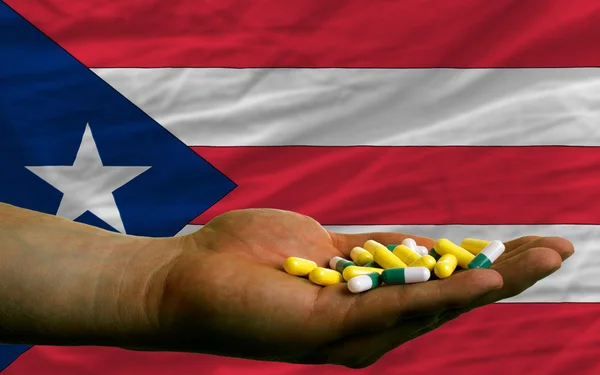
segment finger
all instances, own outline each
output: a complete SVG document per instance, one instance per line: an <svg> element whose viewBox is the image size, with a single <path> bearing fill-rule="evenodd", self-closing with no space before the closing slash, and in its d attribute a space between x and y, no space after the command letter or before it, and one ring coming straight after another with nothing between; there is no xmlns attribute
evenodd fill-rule
<svg viewBox="0 0 600 375"><path fill-rule="evenodd" d="M525 236L508 241L504 243L505 247L505 254L506 254L510 253L524 245L525 245L540 238L541 238L541 236L533 235L528 235L530 236Z"/></svg>
<svg viewBox="0 0 600 375"><path fill-rule="evenodd" d="M340 251L347 256L349 256L351 249L357 246L363 246L366 241L373 240L385 245L390 244L400 244L404 239L409 238L414 239L417 245L424 246L429 249L434 246L435 241L430 238L409 234L389 232L379 232L367 233L349 234L328 231L335 247Z"/></svg>
<svg viewBox="0 0 600 375"><path fill-rule="evenodd" d="M364 333L384 330L395 326L401 320L417 316L432 315L448 309L469 306L488 292L501 288L503 284L502 276L496 271L485 269L479 269L468 271L443 280L436 280L423 283L397 286L386 285L359 295L346 301L347 305L342 307L344 315L341 319L340 336L349 336ZM335 304L337 309L341 308L339 304Z"/></svg>
<svg viewBox="0 0 600 375"><path fill-rule="evenodd" d="M535 247L528 249L505 261L492 266L494 270L501 274L504 281L503 287L490 293L474 303L472 307L476 307L495 302L518 295L535 284L538 281L548 276L556 271L561 267L562 261L561 255L552 248Z"/></svg>
<svg viewBox="0 0 600 375"><path fill-rule="evenodd" d="M513 249L509 252L508 247L504 254L495 262L500 263L516 256L532 248L540 247L551 249L558 253L563 261L569 258L574 252L574 245L569 241L560 237L538 237L531 241L527 242ZM530 236L531 239L534 236ZM522 237L524 239L528 237Z"/></svg>

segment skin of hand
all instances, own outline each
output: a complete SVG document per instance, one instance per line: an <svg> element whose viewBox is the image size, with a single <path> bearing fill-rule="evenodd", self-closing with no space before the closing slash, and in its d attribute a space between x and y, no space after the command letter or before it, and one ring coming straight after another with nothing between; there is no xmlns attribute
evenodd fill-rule
<svg viewBox="0 0 600 375"><path fill-rule="evenodd" d="M69 345L109 345L138 350L185 351L255 359L315 364L330 363L361 369L375 362L387 352L477 307L516 295L557 270L574 251L571 242L557 237L526 236L507 242L505 252L491 268L459 272L447 279L408 285L382 287L360 294L350 294L345 283L321 288L306 279L286 274L281 266L288 256L307 258L326 268L333 255L348 258L350 250L370 239L383 243L399 243L406 237L414 238L420 246L433 247L433 239L396 233L342 234L328 231L311 218L292 212L269 209L249 209L229 212L217 217L197 232L182 237L156 239L121 235L37 213L38 235L26 237L19 233L18 222L5 220L0 212L0 237L8 236L8 258L21 260L11 266L0 263L0 275L8 288L0 289L0 298L8 302L8 307L0 311L0 341ZM30 221L32 212L19 209L17 214ZM60 286L61 293L52 290Z"/></svg>

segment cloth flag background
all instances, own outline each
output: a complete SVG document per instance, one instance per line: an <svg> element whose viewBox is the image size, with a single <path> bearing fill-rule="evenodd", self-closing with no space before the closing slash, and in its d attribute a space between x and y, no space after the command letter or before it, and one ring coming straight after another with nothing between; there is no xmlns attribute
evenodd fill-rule
<svg viewBox="0 0 600 375"><path fill-rule="evenodd" d="M466 236L507 240L528 234L564 236L574 243L577 253L560 270L521 295L472 312L393 351L371 368L356 371L334 366L313 367L189 354L136 352L110 348L0 345L0 366L3 375L38 374L286 374L363 374L428 373L451 370L463 374L528 374L599 373L600 325L600 264L596 242L600 235L600 74L600 5L593 1L422 1L321 2L317 1L141 1L8 0L0 4L0 143L1 201L132 234L170 236L198 230L213 217L234 208L269 207L292 210L312 216L331 230L350 232L390 230L458 240ZM57 177L56 167L84 168L95 160L99 171L109 170L94 190ZM87 210L67 199L73 191L88 191Z"/></svg>

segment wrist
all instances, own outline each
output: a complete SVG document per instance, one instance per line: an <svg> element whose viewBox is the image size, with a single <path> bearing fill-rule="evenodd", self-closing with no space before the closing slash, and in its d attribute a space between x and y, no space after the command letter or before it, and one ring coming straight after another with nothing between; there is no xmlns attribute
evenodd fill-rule
<svg viewBox="0 0 600 375"><path fill-rule="evenodd" d="M160 303L161 283L168 272L169 264L177 257L181 242L180 238L165 238L157 239L122 235L58 218L6 205L0 205L0 237L2 241L0 252L0 342L58 345L108 345L121 346L136 345L157 332L157 309L156 304Z"/></svg>

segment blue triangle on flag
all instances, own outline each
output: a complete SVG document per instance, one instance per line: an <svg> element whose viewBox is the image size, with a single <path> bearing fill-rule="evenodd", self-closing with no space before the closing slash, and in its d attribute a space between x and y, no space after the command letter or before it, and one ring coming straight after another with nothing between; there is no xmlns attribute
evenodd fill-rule
<svg viewBox="0 0 600 375"><path fill-rule="evenodd" d="M51 214L57 214L65 193L53 184L26 167L74 166L88 123L102 167L150 167L112 192L125 233L153 237L173 236L193 219L234 189L236 185L164 128L5 4L0 2L0 47L2 54L0 61L0 190L0 202ZM0 349L0 371L30 346L25 345L9 346L3 345ZM119 229L91 212L85 210L79 215L70 219L111 230Z"/></svg>

